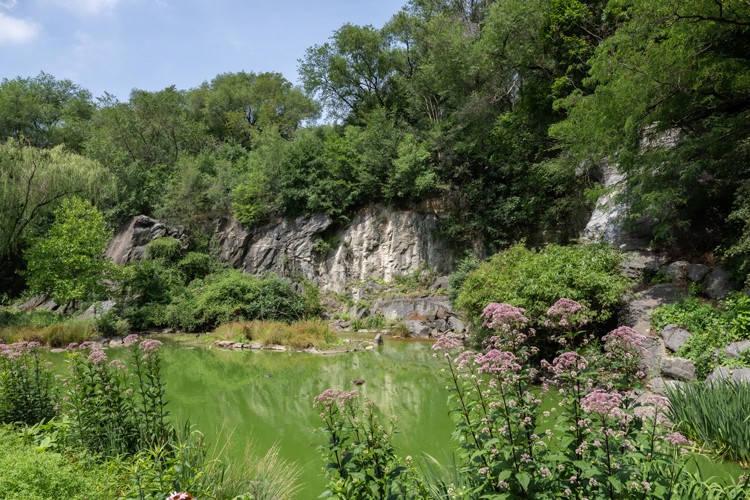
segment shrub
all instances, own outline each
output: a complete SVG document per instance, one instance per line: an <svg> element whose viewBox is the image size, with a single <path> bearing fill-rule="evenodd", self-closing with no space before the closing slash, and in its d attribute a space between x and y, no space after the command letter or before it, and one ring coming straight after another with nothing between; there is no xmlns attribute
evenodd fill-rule
<svg viewBox="0 0 750 500"><path fill-rule="evenodd" d="M190 252L177 263L177 267L184 276L187 283L194 280L194 279L203 278L212 272L213 262L208 254L197 252Z"/></svg>
<svg viewBox="0 0 750 500"><path fill-rule="evenodd" d="M153 260L160 259L169 262L175 262L183 255L184 250L181 242L175 238L167 236L158 238L149 243L146 247L146 257Z"/></svg>
<svg viewBox="0 0 750 500"><path fill-rule="evenodd" d="M167 313L167 324L179 327L187 331L209 329L219 324L237 320L280 320L291 321L300 319L313 313L313 309L320 306L303 293L297 289L291 281L274 275L262 278L235 270L228 270L223 272L207 276L204 280L197 280L191 283L185 294L175 299L169 307Z"/></svg>
<svg viewBox="0 0 750 500"><path fill-rule="evenodd" d="M526 309L530 316L538 317L544 314L548 306L560 297L566 297L582 303L589 308L592 321L596 323L605 322L613 316L628 289L629 283L619 270L620 257L613 249L602 245L568 246L550 245L539 251L529 250L521 244L517 244L495 255L483 263L464 280L455 302L457 307L467 313L469 317L478 318L485 305L491 302L502 302Z"/></svg>
<svg viewBox="0 0 750 500"><path fill-rule="evenodd" d="M213 335L217 337L241 342L248 340L258 342L264 345L284 345L299 349L314 347L318 348L338 343L339 339L325 322L318 320L308 320L289 323L274 321L232 322L221 325L214 330Z"/></svg>
<svg viewBox="0 0 750 500"><path fill-rule="evenodd" d="M94 465L71 454L64 455L48 451L42 451L39 447L24 445L18 436L0 429L0 490L4 499L27 500L43 500L55 498L63 498L71 500L105 500L120 496L116 484L116 479L106 466Z"/></svg>
<svg viewBox="0 0 750 500"><path fill-rule="evenodd" d="M750 420L747 415L750 407L750 385L727 379L721 379L708 383L683 384L667 387L667 395L670 401L669 418L685 435L706 447L713 450L724 458L741 462L746 468L750 463Z"/></svg>

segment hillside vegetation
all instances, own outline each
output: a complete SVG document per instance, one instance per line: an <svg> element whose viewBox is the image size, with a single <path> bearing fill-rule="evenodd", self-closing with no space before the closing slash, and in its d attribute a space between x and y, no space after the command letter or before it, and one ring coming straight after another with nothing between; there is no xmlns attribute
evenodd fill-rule
<svg viewBox="0 0 750 500"><path fill-rule="evenodd" d="M630 218L657 220L652 237L663 248L717 255L744 281L750 271L750 129L746 126L750 109L750 5L736 0L506 0L411 0L382 27L345 25L300 56L301 89L275 73L223 73L192 89L134 90L126 103L108 95L95 98L85 88L48 74L2 80L0 92L0 294L14 298L36 279L34 267L23 273L36 241L53 227L55 209L74 195L94 205L111 228L133 214L151 215L188 228L195 236L192 250L207 252L215 219L232 216L252 227L283 217L322 212L343 223L361 206L375 202L407 207L425 199L443 199L440 232L458 247L480 240L492 251L526 238L531 245L550 240L566 243L576 235L594 194L602 192L596 181L602 165L616 163L629 178Z"/></svg>

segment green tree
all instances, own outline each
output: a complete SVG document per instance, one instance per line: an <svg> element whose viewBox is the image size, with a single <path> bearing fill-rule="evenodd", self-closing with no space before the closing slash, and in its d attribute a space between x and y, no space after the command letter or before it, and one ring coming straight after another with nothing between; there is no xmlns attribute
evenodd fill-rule
<svg viewBox="0 0 750 500"><path fill-rule="evenodd" d="M27 78L3 79L0 83L0 140L11 138L24 139L36 147L47 148L62 144L75 151L80 151L83 142L87 136L89 122L95 110L90 93L69 80L57 80L51 75L42 72L37 77Z"/></svg>
<svg viewBox="0 0 750 500"><path fill-rule="evenodd" d="M47 294L60 304L94 297L105 291L105 280L113 269L113 263L103 255L112 232L107 230L103 214L88 202L77 197L66 198L55 212L55 220L45 237L37 239L24 253L27 263L27 274L29 290L35 293Z"/></svg>

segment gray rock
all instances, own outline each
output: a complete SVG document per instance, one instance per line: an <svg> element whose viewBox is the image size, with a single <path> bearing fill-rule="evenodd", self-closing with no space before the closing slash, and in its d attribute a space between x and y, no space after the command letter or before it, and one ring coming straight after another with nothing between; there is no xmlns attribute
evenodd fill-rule
<svg viewBox="0 0 750 500"><path fill-rule="evenodd" d="M452 311L451 305L446 298L439 296L433 296L435 297L409 298L400 297L392 299L376 301L371 308L380 313L388 320L411 319L417 319L429 321L446 318Z"/></svg>
<svg viewBox="0 0 750 500"><path fill-rule="evenodd" d="M410 274L426 266L436 273L445 274L452 270L454 256L446 242L436 236L437 216L433 213L397 210L380 206L362 209L344 228L335 229L331 218L320 214L288 220L249 231L236 221L229 221L218 227L217 236L220 259L253 274L271 271L284 275L298 274L317 283L322 289L344 292L347 288L347 283L369 279L381 279L389 282L396 276ZM315 245L323 237L332 244L331 250L324 255L314 252ZM358 298L365 297L366 291L362 290Z"/></svg>
<svg viewBox="0 0 750 500"><path fill-rule="evenodd" d="M690 263L685 261L675 261L667 266L666 273L670 278L673 282L680 283L686 280L690 267Z"/></svg>
<svg viewBox="0 0 750 500"><path fill-rule="evenodd" d="M429 337L431 331L429 327L423 321L417 320L403 320L402 322L406 328L409 333L409 337L424 338Z"/></svg>
<svg viewBox="0 0 750 500"><path fill-rule="evenodd" d="M383 337L381 333L377 333L374 338L374 343L377 345L383 345L384 342Z"/></svg>
<svg viewBox="0 0 750 500"><path fill-rule="evenodd" d="M691 264L688 270L688 277L692 282L699 283L703 282L710 270L708 266L701 264Z"/></svg>
<svg viewBox="0 0 750 500"><path fill-rule="evenodd" d="M675 302L682 290L678 287L672 284L659 284L638 293L628 302L619 315L619 323L632 328L643 335L649 335L651 327L650 320L653 309L662 305Z"/></svg>
<svg viewBox="0 0 750 500"><path fill-rule="evenodd" d="M623 259L620 265L620 269L626 277L637 280L643 279L645 274L652 274L657 272L661 265L661 260L656 254L646 251L632 251L623 253Z"/></svg>
<svg viewBox="0 0 750 500"><path fill-rule="evenodd" d="M654 375L659 373L661 360L666 356L666 352L662 342L657 338L648 336L643 339L639 345L642 356L640 366L650 375Z"/></svg>
<svg viewBox="0 0 750 500"><path fill-rule="evenodd" d="M463 322L455 316L452 316L448 318L448 322L450 326L455 333L463 333L465 330L465 326Z"/></svg>
<svg viewBox="0 0 750 500"><path fill-rule="evenodd" d="M721 379L730 379L738 382L742 382L750 384L750 368L732 368L721 366L723 367L718 367L707 377L706 382L712 382Z"/></svg>
<svg viewBox="0 0 750 500"><path fill-rule="evenodd" d="M743 351L750 349L750 340L744 340L742 341L732 342L725 347L725 351L728 359L734 359L740 356Z"/></svg>
<svg viewBox="0 0 750 500"><path fill-rule="evenodd" d="M681 381L664 379L663 377L654 377L647 383L646 388L649 391L659 395L665 395L667 390L668 389L673 388L681 383Z"/></svg>
<svg viewBox="0 0 750 500"><path fill-rule="evenodd" d="M169 236L176 238L186 244L188 239L183 227L169 228L162 222L143 215L130 218L117 229L114 236L110 241L105 254L113 260L115 264L121 265L144 257L147 244L160 237Z"/></svg>
<svg viewBox="0 0 750 500"><path fill-rule="evenodd" d="M83 319L88 318L94 318L102 316L107 314L111 310L116 306L116 302L112 300L106 300L104 301L95 303L88 307L79 317Z"/></svg>
<svg viewBox="0 0 750 500"><path fill-rule="evenodd" d="M448 276L441 276L436 278L429 288L431 290L444 290L450 288L450 281Z"/></svg>
<svg viewBox="0 0 750 500"><path fill-rule="evenodd" d="M715 299L721 298L725 296L735 289L735 285L730 277L720 266L716 266L707 276L704 282L706 293L710 298Z"/></svg>
<svg viewBox="0 0 750 500"><path fill-rule="evenodd" d="M677 352L685 342L691 338L692 334L686 330L683 329L674 324L670 324L665 326L661 333L661 336L664 341L666 347L673 352Z"/></svg>
<svg viewBox="0 0 750 500"><path fill-rule="evenodd" d="M361 319L369 315L369 310L365 307L359 304L355 304L349 309L348 313L350 317L354 320Z"/></svg>
<svg viewBox="0 0 750 500"><path fill-rule="evenodd" d="M695 364L690 360L685 358L673 357L666 357L661 360L660 366L662 375L668 378L685 381L691 381L696 379Z"/></svg>
<svg viewBox="0 0 750 500"><path fill-rule="evenodd" d="M233 346L234 344L234 342L229 340L225 340L221 341L217 341L215 344L219 347L224 348L229 348Z"/></svg>
<svg viewBox="0 0 750 500"><path fill-rule="evenodd" d="M449 327L449 322L443 319L438 319L433 322L432 323L432 327L438 331L439 332L445 332Z"/></svg>

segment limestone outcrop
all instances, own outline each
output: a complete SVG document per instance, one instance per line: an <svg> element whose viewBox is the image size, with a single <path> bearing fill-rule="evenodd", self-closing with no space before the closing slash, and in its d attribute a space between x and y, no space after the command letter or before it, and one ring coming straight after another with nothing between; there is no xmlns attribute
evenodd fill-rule
<svg viewBox="0 0 750 500"><path fill-rule="evenodd" d="M219 229L217 236L220 259L250 273L275 272L284 275L298 275L315 282L323 289L344 292L349 282L367 279L390 281L396 276L410 274L426 266L438 274L447 274L452 268L454 256L447 246L435 235L438 219L436 214L374 206L363 209L344 227L337 226L329 217L320 214L288 220L249 231L236 221L227 221Z"/></svg>

